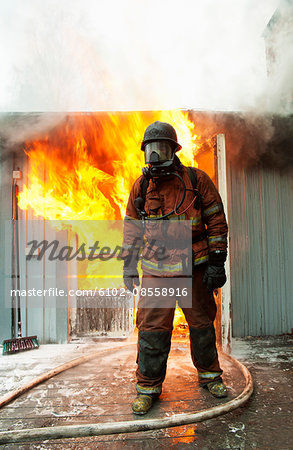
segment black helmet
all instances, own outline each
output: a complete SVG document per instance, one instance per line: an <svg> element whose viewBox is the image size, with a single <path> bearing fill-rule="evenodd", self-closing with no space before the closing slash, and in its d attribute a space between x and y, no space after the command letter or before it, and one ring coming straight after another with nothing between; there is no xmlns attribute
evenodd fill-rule
<svg viewBox="0 0 293 450"><path fill-rule="evenodd" d="M163 140L170 141L174 146L176 152L182 148L180 144L178 144L177 139L177 135L175 130L172 125L164 122L156 121L148 126L145 131L143 140L141 146L141 150L144 151L145 149L145 145L151 142Z"/></svg>

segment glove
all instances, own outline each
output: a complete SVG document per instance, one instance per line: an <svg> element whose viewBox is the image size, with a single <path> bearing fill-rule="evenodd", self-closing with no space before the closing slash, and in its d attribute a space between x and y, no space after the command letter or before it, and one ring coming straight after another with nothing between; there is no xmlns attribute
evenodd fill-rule
<svg viewBox="0 0 293 450"><path fill-rule="evenodd" d="M124 284L129 291L133 292L135 287L140 285L139 276L138 272L136 267L132 266L132 267L127 266L124 261L123 276Z"/></svg>
<svg viewBox="0 0 293 450"><path fill-rule="evenodd" d="M225 283L226 281L226 277L225 270L224 266L220 266L208 265L203 278L203 283L207 285L207 289L212 292L214 289L222 287Z"/></svg>
<svg viewBox="0 0 293 450"><path fill-rule="evenodd" d="M215 251L210 253L209 258L209 262L203 278L203 283L206 284L209 291L213 291L214 289L222 287L226 281L226 277L224 265L227 256L226 252Z"/></svg>

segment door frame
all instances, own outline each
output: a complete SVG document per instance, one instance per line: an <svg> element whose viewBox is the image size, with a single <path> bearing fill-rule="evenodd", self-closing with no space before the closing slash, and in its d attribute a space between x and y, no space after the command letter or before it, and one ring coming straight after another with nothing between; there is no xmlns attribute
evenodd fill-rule
<svg viewBox="0 0 293 450"><path fill-rule="evenodd" d="M230 268L229 245L228 246L227 260L225 267L227 280L225 284L221 289L221 312L222 350L230 354L231 350L232 326L231 292L231 275ZM226 159L226 155L225 134L217 134L216 139L216 155L217 161L216 168L218 189L223 203L227 222L229 227L228 202L227 180Z"/></svg>

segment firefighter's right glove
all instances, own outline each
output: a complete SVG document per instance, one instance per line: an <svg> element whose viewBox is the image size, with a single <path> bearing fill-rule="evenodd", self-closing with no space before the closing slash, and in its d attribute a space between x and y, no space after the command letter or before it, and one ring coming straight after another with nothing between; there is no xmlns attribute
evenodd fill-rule
<svg viewBox="0 0 293 450"><path fill-rule="evenodd" d="M133 265L128 265L126 261L124 261L123 273L123 277L124 283L126 287L129 291L133 292L135 287L140 285L139 276L137 269L137 267Z"/></svg>
<svg viewBox="0 0 293 450"><path fill-rule="evenodd" d="M203 283L206 284L208 291L212 291L223 286L226 281L226 277L224 265L227 256L226 252L214 252L209 255L209 260L208 265L204 274Z"/></svg>

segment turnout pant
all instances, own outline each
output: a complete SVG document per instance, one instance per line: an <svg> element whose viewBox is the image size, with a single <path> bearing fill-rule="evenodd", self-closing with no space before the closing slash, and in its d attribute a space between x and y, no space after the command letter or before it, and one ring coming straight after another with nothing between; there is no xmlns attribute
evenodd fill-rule
<svg viewBox="0 0 293 450"><path fill-rule="evenodd" d="M175 298L172 307L147 307L148 298L141 295L139 300L136 321L138 331L137 378L137 389L138 393L160 394L162 386L166 373L167 361L170 349L175 307ZM181 306L189 327L190 335L190 345L192 361L198 372L199 382L204 385L211 381L219 379L222 373L218 359L215 332L213 324L216 314L216 306L212 292L208 291L202 281L206 265L204 264L195 269L192 278L192 302L188 308ZM154 289L157 283L162 285L162 280L156 277L144 276L142 280L142 289L146 284L146 280L150 281Z"/></svg>

